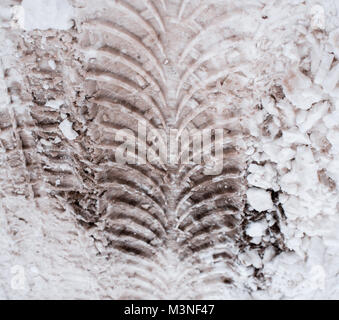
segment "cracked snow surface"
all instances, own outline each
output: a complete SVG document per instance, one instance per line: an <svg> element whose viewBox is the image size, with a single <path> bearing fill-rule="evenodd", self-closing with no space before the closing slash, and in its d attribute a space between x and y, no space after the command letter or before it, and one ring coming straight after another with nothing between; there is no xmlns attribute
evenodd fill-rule
<svg viewBox="0 0 339 320"><path fill-rule="evenodd" d="M339 156L339 2L335 0L241 0L97 0L1 0L0 8L0 299L339 299ZM139 122L148 130L160 129L167 134L171 130L223 128L223 160L220 174L211 176L203 174L208 164L165 164L160 161L149 162L145 155L143 164L122 164L115 158L119 144L110 138L122 128L137 133ZM142 147L154 149L150 140Z"/></svg>

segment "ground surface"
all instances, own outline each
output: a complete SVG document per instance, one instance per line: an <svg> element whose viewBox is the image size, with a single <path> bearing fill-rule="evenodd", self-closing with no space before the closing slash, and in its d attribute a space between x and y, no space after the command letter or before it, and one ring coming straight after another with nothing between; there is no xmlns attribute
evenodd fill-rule
<svg viewBox="0 0 339 320"><path fill-rule="evenodd" d="M73 0L4 0L0 6L0 146L0 298L122 299L224 299L231 298L254 299L339 298L338 182L339 120L339 6L334 0L312 1L143 0L99 1ZM208 162L183 164L163 163L159 157L152 163L143 155L144 164L120 164L116 157L119 144L111 138L123 128L133 135L141 130L162 129L164 134L160 140L168 138L171 130L223 128L223 160L218 175L204 175ZM139 149L154 150L154 143L139 139Z"/></svg>

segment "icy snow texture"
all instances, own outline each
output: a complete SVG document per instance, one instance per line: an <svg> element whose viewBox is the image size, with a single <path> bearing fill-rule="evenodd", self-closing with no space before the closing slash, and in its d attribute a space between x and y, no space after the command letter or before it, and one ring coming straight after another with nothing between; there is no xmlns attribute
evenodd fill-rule
<svg viewBox="0 0 339 320"><path fill-rule="evenodd" d="M254 29L252 23L256 14L256 35L244 43L258 69L262 70L261 77L252 78L251 70L245 70L239 81L253 81L254 95L258 94L258 108L253 108L252 97L248 96L242 103L248 108L248 118L244 120L249 132L247 146L249 158L247 180L250 188L260 189L266 202L258 203L250 196L248 200L253 209L261 211L272 207L267 195L274 192L279 195L274 204L283 208L285 218L281 224L286 250L276 256L271 246L263 253L256 249L246 249L241 255L241 276L238 280L247 281L251 289L251 298L339 298L339 218L338 213L339 159L339 110L338 63L335 59L339 59L339 2L334 0L311 1L287 0L283 1L253 1L258 5L253 11L250 18L240 25L235 18L235 26L245 33ZM97 250L84 230L78 227L71 214L54 210L40 210L24 199L2 198L1 202L0 229L0 298L95 298L110 297L113 289L108 286L111 272L110 262L96 257ZM30 3L34 19L25 21L27 29L70 28L71 11L65 1L58 14L48 19L50 13L45 12L45 6L37 6L41 1L24 1L24 6ZM274 218L267 212L261 220L249 222L246 232L254 244L264 242L268 228ZM11 62L10 43L4 30L0 30L5 44L1 49L1 64L8 66ZM267 281L263 289L257 292L257 286L252 279L254 268L260 269L263 277ZM4 108L9 102L3 75L1 71L0 86L0 108ZM7 9L0 12L4 28L14 24L11 18L12 11ZM24 271L24 288L16 288L15 281L21 266ZM249 298L245 290L237 293L239 298ZM87 2L78 0L72 3L78 8ZM15 8L16 17L20 17L20 10ZM59 13L67 13L60 20Z"/></svg>
<svg viewBox="0 0 339 320"><path fill-rule="evenodd" d="M263 264L263 274L273 280L266 290L275 298L338 298L338 255L339 251L338 226L338 162L337 157L339 140L337 115L338 105L338 65L333 59L336 43L335 37L338 24L338 4L334 1L307 2L307 9L305 13L311 20L305 21L314 31L295 25L291 28L300 31L283 46L287 55L283 57L287 72L281 75L283 91L287 98L280 100L274 95L274 101L269 97L262 98L263 114L257 113L257 125L261 126L262 119L269 117L270 121L268 127L272 134L279 134L271 137L266 134L253 142L256 150L252 158L257 163L264 163L263 167L252 163L249 169L248 183L253 186L270 189L275 191L280 190L279 197L286 219L282 226L286 246L292 252L282 254ZM254 234L257 229L250 224L247 231ZM266 297L266 293L257 292L256 297ZM259 131L253 131L253 135L257 138ZM302 40L301 35L306 37L306 41ZM272 67L277 63L272 60Z"/></svg>

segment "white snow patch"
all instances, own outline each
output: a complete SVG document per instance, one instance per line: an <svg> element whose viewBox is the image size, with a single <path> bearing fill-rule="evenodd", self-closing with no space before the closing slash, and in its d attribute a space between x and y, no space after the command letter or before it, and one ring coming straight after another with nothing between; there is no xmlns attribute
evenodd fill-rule
<svg viewBox="0 0 339 320"><path fill-rule="evenodd" d="M60 123L59 127L63 134L67 139L72 140L76 139L78 135L73 129L72 126L73 126L72 122L71 122L67 119L66 119Z"/></svg>
<svg viewBox="0 0 339 320"><path fill-rule="evenodd" d="M268 226L266 221L264 220L260 220L262 221L254 222L250 223L247 228L246 231L247 235L251 236L252 237L262 237L265 233L266 230Z"/></svg>
<svg viewBox="0 0 339 320"><path fill-rule="evenodd" d="M22 5L24 12L24 29L30 31L36 29L44 30L51 29L57 29L61 30L68 29L72 27L72 19L74 15L74 11L72 7L67 0L23 0Z"/></svg>
<svg viewBox="0 0 339 320"><path fill-rule="evenodd" d="M325 29L325 12L324 8L320 5L315 5L310 9L311 21L311 25L312 29L317 29L321 30Z"/></svg>
<svg viewBox="0 0 339 320"><path fill-rule="evenodd" d="M338 59L339 57L339 29L336 29L332 31L329 36L329 41L332 46L333 51Z"/></svg>
<svg viewBox="0 0 339 320"><path fill-rule="evenodd" d="M52 70L55 70L56 68L56 64L54 60L50 60L49 59L48 64Z"/></svg>
<svg viewBox="0 0 339 320"><path fill-rule="evenodd" d="M296 68L291 68L287 73L283 84L284 92L286 96L296 107L301 109L306 110L310 108L312 104L320 101L322 97L321 93L319 89L312 85L311 79L301 72Z"/></svg>
<svg viewBox="0 0 339 320"><path fill-rule="evenodd" d="M249 203L253 208L254 209L258 211L264 211L273 209L273 204L270 193L268 191L261 189L255 188L251 188L247 190L247 199Z"/></svg>
<svg viewBox="0 0 339 320"><path fill-rule="evenodd" d="M276 172L270 164L265 164L264 166L260 166L255 164L251 164L248 169L251 174L247 176L247 180L250 185L260 188L265 189L272 189L276 192L279 188L276 182L277 178L276 176Z"/></svg>
<svg viewBox="0 0 339 320"><path fill-rule="evenodd" d="M50 100L46 102L45 106L48 107L58 110L65 102L62 100L58 100L58 99L56 100Z"/></svg>
<svg viewBox="0 0 339 320"><path fill-rule="evenodd" d="M23 7L19 5L17 5L12 7L12 27L16 29L17 28L24 28L25 18L25 12Z"/></svg>

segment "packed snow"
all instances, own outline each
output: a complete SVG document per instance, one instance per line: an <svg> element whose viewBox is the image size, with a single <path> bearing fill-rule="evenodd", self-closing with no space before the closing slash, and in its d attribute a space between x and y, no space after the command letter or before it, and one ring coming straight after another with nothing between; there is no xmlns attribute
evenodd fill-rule
<svg viewBox="0 0 339 320"><path fill-rule="evenodd" d="M285 250L277 255L271 245L263 252L249 248L240 254L240 279L252 288L250 296L246 291L237 290L237 298L270 299L339 299L339 214L338 210L339 186L339 2L335 0L289 0L277 2L257 0L255 11L258 17L266 17L261 26L257 25L256 39L250 39L244 45L253 56L253 64L263 72L254 80L250 70L244 70L244 78L253 84L253 92L259 92L256 108L248 96L244 103L247 115L242 121L248 132L248 138L245 142L249 157L246 178L248 186L246 201L250 212L261 214L259 220L252 219L245 228L251 244L259 244L267 238L269 243L268 230L274 219L271 213L278 208L283 212L281 226ZM112 271L110 263L97 255L98 250L86 231L78 227L71 213L40 209L26 199L17 199L2 197L0 203L0 299L19 299L50 298L73 299L110 297L111 289L108 285ZM6 35L8 28L27 30L70 29L76 21L89 16L91 8L81 11L87 1L49 0L23 0L21 4L9 7L7 1L0 5L0 39L4 45L0 47L0 110L9 104L5 73L12 68L9 76L20 82L20 75L15 73L14 62L16 49ZM73 141L79 136L67 116L59 123L59 128L66 139ZM260 291L251 279L255 269L260 269L266 284ZM44 107L59 111L66 101L50 99ZM243 23L240 27L235 16L236 27L245 34L253 29L252 24ZM269 91L278 81L282 89L278 93ZM54 60L48 60L49 69L55 70L58 66ZM18 110L28 107L18 106ZM247 22L255 17L249 16Z"/></svg>

